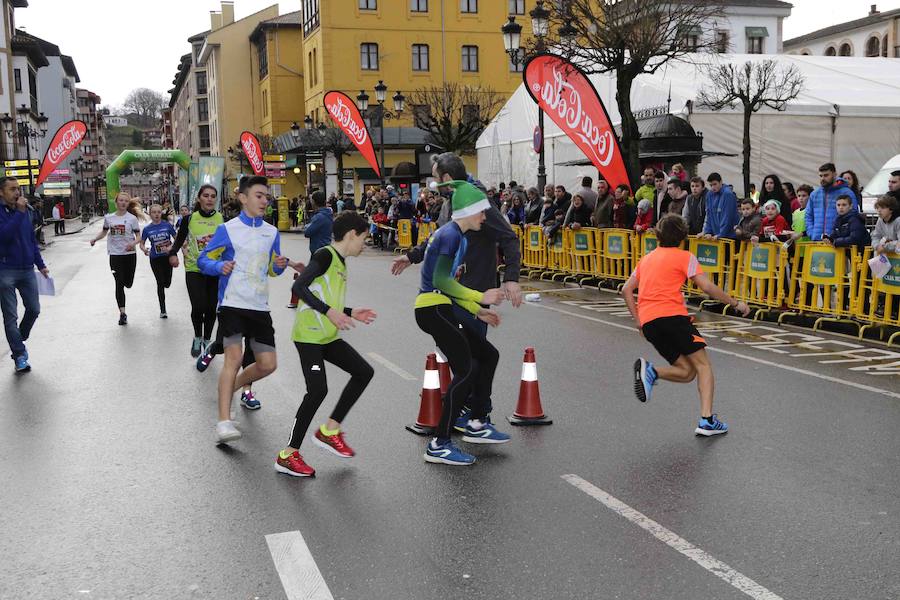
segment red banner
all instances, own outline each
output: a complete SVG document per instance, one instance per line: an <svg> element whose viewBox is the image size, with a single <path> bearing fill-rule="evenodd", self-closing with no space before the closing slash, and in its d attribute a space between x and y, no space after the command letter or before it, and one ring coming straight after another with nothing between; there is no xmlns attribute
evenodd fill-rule
<svg viewBox="0 0 900 600"><path fill-rule="evenodd" d="M344 93L337 91L328 91L324 97L324 104L328 113L334 121L355 145L374 170L380 179L381 171L376 158L374 146L363 118L353 100Z"/></svg>
<svg viewBox="0 0 900 600"><path fill-rule="evenodd" d="M611 189L622 183L630 186L627 169L619 146L619 142L602 101L585 73L576 66L561 57L550 54L539 54L529 60L525 67L523 75L527 90L537 104L575 143L609 183Z"/></svg>
<svg viewBox="0 0 900 600"><path fill-rule="evenodd" d="M85 123L79 120L71 120L60 127L54 135L43 160L39 174L34 187L39 186L65 159L81 142L85 137L87 128Z"/></svg>
<svg viewBox="0 0 900 600"><path fill-rule="evenodd" d="M255 175L265 175L265 170L262 149L258 140L254 134L248 131L243 131L240 137L241 146L248 160Z"/></svg>

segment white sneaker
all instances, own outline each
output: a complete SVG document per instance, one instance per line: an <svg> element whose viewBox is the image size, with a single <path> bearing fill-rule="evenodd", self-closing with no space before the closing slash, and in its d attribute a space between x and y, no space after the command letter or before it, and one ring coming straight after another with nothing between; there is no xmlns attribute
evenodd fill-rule
<svg viewBox="0 0 900 600"><path fill-rule="evenodd" d="M235 422L228 420L230 421L221 421L216 424L216 432L219 443L226 443L240 439L242 435L240 431L235 426Z"/></svg>

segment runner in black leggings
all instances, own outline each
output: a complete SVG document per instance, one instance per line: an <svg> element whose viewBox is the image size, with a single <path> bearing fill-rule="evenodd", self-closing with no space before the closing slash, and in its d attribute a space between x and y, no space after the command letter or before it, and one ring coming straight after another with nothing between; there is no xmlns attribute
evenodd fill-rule
<svg viewBox="0 0 900 600"><path fill-rule="evenodd" d="M139 199L132 199L127 192L120 192L116 198L116 212L106 215L101 233L90 241L91 246L108 235L107 244L110 268L115 280L115 295L119 312L119 325L127 325L125 289L132 287L136 266L136 255L135 248L140 241L140 230L139 221L146 219L140 208Z"/></svg>
<svg viewBox="0 0 900 600"><path fill-rule="evenodd" d="M160 318L167 318L165 291L171 284L173 268L169 261L168 253L176 233L171 223L162 219L162 207L154 203L150 208L150 215L152 223L143 229L141 236L141 250L150 257L150 265L156 281L158 298L160 309ZM148 249L144 243L149 240L150 248Z"/></svg>

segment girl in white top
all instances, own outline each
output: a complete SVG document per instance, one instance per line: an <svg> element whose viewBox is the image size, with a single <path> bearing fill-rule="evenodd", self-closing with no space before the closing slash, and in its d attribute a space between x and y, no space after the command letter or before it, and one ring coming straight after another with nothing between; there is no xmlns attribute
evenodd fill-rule
<svg viewBox="0 0 900 600"><path fill-rule="evenodd" d="M116 212L106 215L101 233L90 241L91 246L108 235L107 242L110 268L115 280L115 294L119 312L119 325L127 325L125 289L132 287L136 266L136 253L135 248L141 241L139 222L146 220L138 198L132 199L127 192L120 192L116 197Z"/></svg>

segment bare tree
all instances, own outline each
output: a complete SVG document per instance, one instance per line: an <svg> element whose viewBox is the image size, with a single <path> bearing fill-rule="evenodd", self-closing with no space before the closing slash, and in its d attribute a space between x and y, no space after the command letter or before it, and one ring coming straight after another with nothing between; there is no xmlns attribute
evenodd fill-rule
<svg viewBox="0 0 900 600"><path fill-rule="evenodd" d="M483 88L449 82L439 86L431 86L417 89L411 93L408 102L413 113L415 127L427 132L430 141L450 152L465 154L474 152L477 139L503 104L505 97L491 88Z"/></svg>
<svg viewBox="0 0 900 600"><path fill-rule="evenodd" d="M702 89L697 97L698 104L707 106L715 112L740 102L743 107L743 173L744 197L749 197L751 144L750 139L750 126L752 114L765 106L777 110L783 110L787 102L799 96L804 86L804 78L795 65L781 66L774 60L767 59L759 62L746 62L742 65L731 63L713 65L709 67L710 85Z"/></svg>
<svg viewBox="0 0 900 600"><path fill-rule="evenodd" d="M568 37L533 40L527 54L547 47L573 62L588 74L616 72L616 100L621 119L621 141L623 157L634 184L639 173L639 130L631 106L631 91L634 80L643 73L654 73L673 60L690 60L691 53L722 50L716 31L717 23L725 20L723 2L712 0L566 0L553 3L550 20L550 32L567 31Z"/></svg>
<svg viewBox="0 0 900 600"><path fill-rule="evenodd" d="M160 117L162 109L167 105L167 101L163 94L147 88L138 88L131 91L126 98L123 105L124 109L137 115L141 126L148 127L156 124Z"/></svg>

